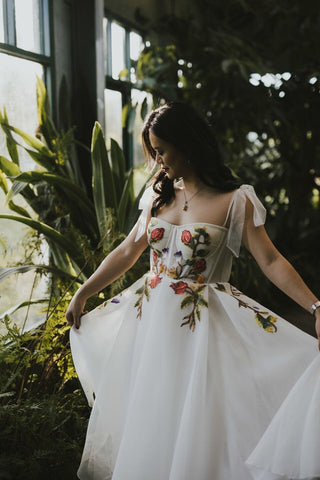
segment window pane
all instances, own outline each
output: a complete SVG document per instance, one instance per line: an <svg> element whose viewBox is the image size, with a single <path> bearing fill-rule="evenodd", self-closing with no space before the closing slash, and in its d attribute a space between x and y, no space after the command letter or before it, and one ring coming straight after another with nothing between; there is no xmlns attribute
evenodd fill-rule
<svg viewBox="0 0 320 480"><path fill-rule="evenodd" d="M105 96L104 94L105 102L105 114L106 134L107 142L109 143L111 138L115 139L119 144L122 148L122 96L120 92L111 90L109 89L105 89Z"/></svg>
<svg viewBox="0 0 320 480"><path fill-rule="evenodd" d="M119 25L112 21L111 33L112 41L112 76L115 80L119 78L119 73L126 68L125 59L125 29Z"/></svg>
<svg viewBox="0 0 320 480"><path fill-rule="evenodd" d="M4 43L4 30L3 13L3 0L0 0L0 42Z"/></svg>
<svg viewBox="0 0 320 480"><path fill-rule="evenodd" d="M38 0L15 0L15 15L16 27L17 47L38 53L41 53L40 30L40 19L39 4Z"/></svg>
<svg viewBox="0 0 320 480"><path fill-rule="evenodd" d="M43 79L43 67L37 63L1 53L0 54L0 71L5 73L5 75L0 75L0 110L5 106L7 111L10 123L28 133L33 134L37 127L38 120L36 98L36 75ZM21 161L21 165L22 169L28 169L33 168L34 163L24 150L19 150ZM6 156L7 152L4 134L0 128L0 154Z"/></svg>
<svg viewBox="0 0 320 480"><path fill-rule="evenodd" d="M108 20L107 18L103 18L103 35L104 53L104 71L105 75L108 74L107 69L107 34Z"/></svg>
<svg viewBox="0 0 320 480"><path fill-rule="evenodd" d="M36 75L43 78L43 67L37 63L0 53L0 71L6 74L0 76L0 110L5 106L8 114L9 122L13 125L33 135L37 127L38 121L36 99ZM23 260L25 251L20 243L25 234L31 230L26 227L9 220L1 220L0 233L0 267L17 263ZM29 298L35 274L31 272L23 275L8 277L1 285L0 308L1 313ZM30 310L26 327L30 328L32 324L43 321L44 315L39 313L40 306L34 305ZM19 148L20 164L22 170L34 168L35 164L22 148ZM33 299L45 297L47 288L45 279L38 283L33 295ZM24 324L26 309L24 308L11 315L12 320L20 327ZM0 154L8 158L4 134L0 128ZM4 193L0 189L0 213L12 213L5 204ZM26 204L19 195L14 198L15 203L27 208ZM5 249L2 242L6 245L8 254L4 254ZM45 263L46 259L41 258L38 263Z"/></svg>
<svg viewBox="0 0 320 480"><path fill-rule="evenodd" d="M141 133L144 121L141 117L140 112L140 108L143 101L147 96L148 113L152 108L152 95L142 91L136 89L132 89L131 93L132 99L132 104L135 105L138 103L134 125L133 136L133 160L134 166L140 165L145 162L143 151Z"/></svg>
<svg viewBox="0 0 320 480"><path fill-rule="evenodd" d="M143 41L141 36L135 32L130 32L130 58L135 61L139 59L138 58L143 48Z"/></svg>

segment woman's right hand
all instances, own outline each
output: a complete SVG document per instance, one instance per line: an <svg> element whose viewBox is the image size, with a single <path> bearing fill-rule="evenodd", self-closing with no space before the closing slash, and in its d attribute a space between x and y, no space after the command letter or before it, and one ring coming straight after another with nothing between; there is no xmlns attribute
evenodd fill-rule
<svg viewBox="0 0 320 480"><path fill-rule="evenodd" d="M78 292L77 292L71 301L65 315L68 323L70 326L74 325L76 329L79 329L81 321L80 322L81 317L85 312L84 313L84 308L86 301L86 299Z"/></svg>

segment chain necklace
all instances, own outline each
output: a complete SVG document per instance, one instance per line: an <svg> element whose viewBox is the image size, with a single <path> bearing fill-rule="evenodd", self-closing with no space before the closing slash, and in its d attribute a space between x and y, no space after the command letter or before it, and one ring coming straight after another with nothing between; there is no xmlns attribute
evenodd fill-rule
<svg viewBox="0 0 320 480"><path fill-rule="evenodd" d="M198 190L188 199L187 199L185 191L185 187L184 186L183 191L185 199L185 200L183 208L183 211L187 211L189 207L189 202L201 191L206 187L203 186Z"/></svg>

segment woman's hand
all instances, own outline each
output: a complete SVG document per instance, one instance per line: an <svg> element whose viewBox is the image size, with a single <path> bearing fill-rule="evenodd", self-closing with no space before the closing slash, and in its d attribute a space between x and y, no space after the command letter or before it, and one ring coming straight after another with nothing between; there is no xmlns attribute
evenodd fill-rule
<svg viewBox="0 0 320 480"><path fill-rule="evenodd" d="M72 299L66 312L66 317L67 321L70 326L74 325L76 327L75 328L79 329L80 325L80 321L81 317L84 313L84 307L86 302L86 298L82 297L80 292L78 291Z"/></svg>
<svg viewBox="0 0 320 480"><path fill-rule="evenodd" d="M317 332L318 341L319 351L320 349L320 308L318 308L315 312L315 317L316 321L315 326L316 334Z"/></svg>

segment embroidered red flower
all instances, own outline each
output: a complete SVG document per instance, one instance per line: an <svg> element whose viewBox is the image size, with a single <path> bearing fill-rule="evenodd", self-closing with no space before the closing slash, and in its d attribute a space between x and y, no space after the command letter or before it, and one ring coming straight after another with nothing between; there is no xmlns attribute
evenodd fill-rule
<svg viewBox="0 0 320 480"><path fill-rule="evenodd" d="M185 230L182 233L181 237L181 241L186 244L189 244L191 240L192 236L190 232L191 231Z"/></svg>
<svg viewBox="0 0 320 480"><path fill-rule="evenodd" d="M170 284L170 287L174 290L175 294L181 294L185 293L186 289L188 285L186 282L181 281L174 283Z"/></svg>
<svg viewBox="0 0 320 480"><path fill-rule="evenodd" d="M158 255L156 251L154 249L152 253L153 258L153 262L156 264L158 261Z"/></svg>
<svg viewBox="0 0 320 480"><path fill-rule="evenodd" d="M154 288L161 282L162 278L158 275L157 275L153 277L150 282L150 287L153 288Z"/></svg>
<svg viewBox="0 0 320 480"><path fill-rule="evenodd" d="M205 259L198 259L193 265L193 269L198 273L199 273L203 272L206 268L206 263Z"/></svg>
<svg viewBox="0 0 320 480"><path fill-rule="evenodd" d="M156 228L152 230L151 235L151 239L154 241L158 241L162 239L165 229L163 228Z"/></svg>

